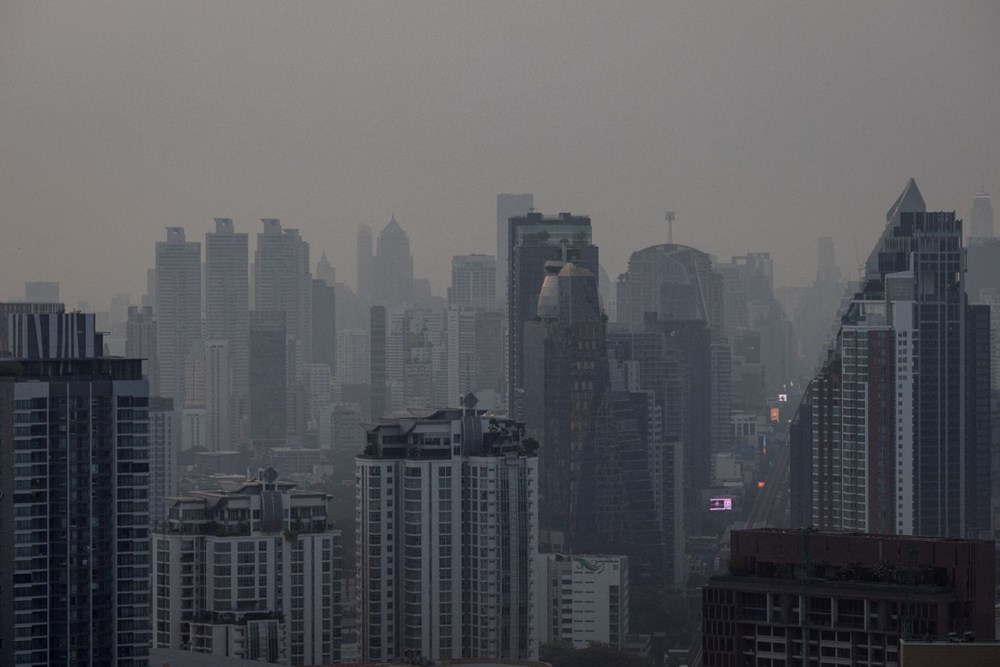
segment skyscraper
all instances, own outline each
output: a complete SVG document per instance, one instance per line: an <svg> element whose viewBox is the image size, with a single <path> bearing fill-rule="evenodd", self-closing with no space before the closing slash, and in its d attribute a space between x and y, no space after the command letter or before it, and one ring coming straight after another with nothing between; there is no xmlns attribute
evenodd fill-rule
<svg viewBox="0 0 1000 667"><path fill-rule="evenodd" d="M206 440L211 451L228 451L233 449L233 435L234 429L232 409L232 374L229 342L225 340L208 340L204 347L205 393Z"/></svg>
<svg viewBox="0 0 1000 667"><path fill-rule="evenodd" d="M508 229L507 313L508 319L507 352L507 402L510 413L518 417L521 403L519 397L522 391L522 372L524 361L524 323L537 317L539 293L545 276L544 266L547 261L572 261L596 276L599 271L598 248L591 243L591 222L589 217L562 213L554 217L547 217L537 212L530 212L523 216L510 218Z"/></svg>
<svg viewBox="0 0 1000 667"><path fill-rule="evenodd" d="M95 315L80 313L18 313L9 317L14 363L0 364L0 536L0 663L12 665L82 664L135 666L146 665L150 638L149 576L149 492L148 391L139 360L102 357L102 336L94 331Z"/></svg>
<svg viewBox="0 0 1000 667"><path fill-rule="evenodd" d="M410 251L409 238L393 216L380 233L378 238L376 252L373 262L372 289L372 303L392 307L406 306L413 302L413 261Z"/></svg>
<svg viewBox="0 0 1000 667"><path fill-rule="evenodd" d="M369 429L366 450L357 458L358 576L361 654L364 660L378 662L418 657L434 660L453 658L496 658L531 659L537 656L535 593L537 542L537 460L518 423L468 409L415 411L397 419L382 420Z"/></svg>
<svg viewBox="0 0 1000 667"><path fill-rule="evenodd" d="M180 227L167 227L167 241L156 243L156 289L157 347L160 396L175 399L175 406L183 405L186 399L185 364L189 356L197 351L202 331L201 247L199 242L186 242L184 229Z"/></svg>
<svg viewBox="0 0 1000 667"><path fill-rule="evenodd" d="M540 441L539 470L541 543L554 550L581 553L605 551L609 545L599 538L598 506L608 502L607 489L598 489L598 466L608 465L598 451L597 420L608 390L608 368L605 327L597 292L597 279L590 271L573 263L550 261L545 264L545 277L538 296L536 317L524 323L523 392L522 414L529 434Z"/></svg>
<svg viewBox="0 0 1000 667"><path fill-rule="evenodd" d="M150 394L158 397L159 388L157 367L158 363L156 322L153 312L153 308L149 306L129 306L126 327L126 341L125 356L131 358L137 358L142 360L143 377L149 382Z"/></svg>
<svg viewBox="0 0 1000 667"><path fill-rule="evenodd" d="M885 230L866 262L864 283L847 308L827 364L813 381L811 398L800 409L812 409L812 522L819 527L949 537L988 535L990 498L990 369L989 308L966 303L961 223L952 212L929 212L912 178L887 214Z"/></svg>
<svg viewBox="0 0 1000 667"><path fill-rule="evenodd" d="M332 374L336 368L337 341L336 332L336 300L334 287L321 279L313 279L311 284L312 294L312 358L313 362L325 364Z"/></svg>
<svg viewBox="0 0 1000 667"><path fill-rule="evenodd" d="M206 296L205 319L206 338L228 342L229 363L232 373L232 404L230 408L234 427L247 410L249 373L249 301L248 238L247 233L235 233L231 218L215 218L215 232L206 233L205 248L205 292Z"/></svg>
<svg viewBox="0 0 1000 667"><path fill-rule="evenodd" d="M534 203L532 194L497 194L496 212L497 222L496 288L497 297L502 300L506 298L506 288L508 280L509 250L509 220L513 217L523 217L533 210ZM502 308L503 304L497 304Z"/></svg>
<svg viewBox="0 0 1000 667"><path fill-rule="evenodd" d="M287 403L286 399L287 365L286 322L284 313L280 311L253 311L250 318L249 413L249 426L251 440L255 446L269 447L284 444L286 433L286 417Z"/></svg>
<svg viewBox="0 0 1000 667"><path fill-rule="evenodd" d="M308 361L312 351L311 340L311 302L312 288L309 257L309 244L302 240L297 229L283 229L278 219L262 219L263 231L257 235L257 247L255 255L255 309L259 311L284 311L286 321L286 335L295 341L302 354L302 363Z"/></svg>
<svg viewBox="0 0 1000 667"><path fill-rule="evenodd" d="M454 305L475 310L493 310L496 306L496 277L497 263L493 256L474 254L470 255L453 256L452 262L451 285L448 290L448 303Z"/></svg>
<svg viewBox="0 0 1000 667"><path fill-rule="evenodd" d="M365 309L372 305L373 285L373 266L374 258L372 229L367 225L359 223L357 233L356 256L356 292L361 302L361 308Z"/></svg>
<svg viewBox="0 0 1000 667"><path fill-rule="evenodd" d="M970 243L976 240L994 238L994 212L991 201L991 196L986 192L984 188L981 192L975 195L971 212L969 233Z"/></svg>
<svg viewBox="0 0 1000 667"><path fill-rule="evenodd" d="M150 475L149 509L150 525L155 528L158 523L166 519L166 511L165 498L175 495L177 488L177 459L180 449L180 422L178 413L174 410L172 399L151 397L149 401L149 429Z"/></svg>

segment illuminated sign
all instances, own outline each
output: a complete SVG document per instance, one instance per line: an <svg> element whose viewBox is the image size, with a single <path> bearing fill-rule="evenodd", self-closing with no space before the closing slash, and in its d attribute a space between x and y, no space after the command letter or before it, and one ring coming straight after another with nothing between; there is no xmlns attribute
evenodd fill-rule
<svg viewBox="0 0 1000 667"><path fill-rule="evenodd" d="M719 497L717 498L710 498L709 503L709 511L729 511L733 509L733 502L731 497Z"/></svg>
<svg viewBox="0 0 1000 667"><path fill-rule="evenodd" d="M786 393L780 393L782 394L778 394L778 401L781 402L787 402L788 400L788 394Z"/></svg>
<svg viewBox="0 0 1000 667"><path fill-rule="evenodd" d="M757 487L761 489L766 487L766 483L767 482L762 480L757 482Z"/></svg>
<svg viewBox="0 0 1000 667"><path fill-rule="evenodd" d="M770 408L770 421L775 422L779 421L780 417L780 412L779 408Z"/></svg>

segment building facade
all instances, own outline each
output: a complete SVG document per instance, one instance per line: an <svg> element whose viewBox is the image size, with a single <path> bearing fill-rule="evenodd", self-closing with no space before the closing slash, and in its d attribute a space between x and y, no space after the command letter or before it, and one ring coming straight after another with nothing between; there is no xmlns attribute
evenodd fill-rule
<svg viewBox="0 0 1000 667"><path fill-rule="evenodd" d="M747 664L760 665L828 664L847 665L899 665L899 639L994 638L994 608L995 555L992 541L956 540L803 530L759 529L732 532L729 574L712 578L703 589L703 666L708 667L734 667Z"/></svg>
<svg viewBox="0 0 1000 667"><path fill-rule="evenodd" d="M366 448L357 459L357 554L359 635L363 659L377 663L402 659L497 658L530 659L537 656L535 592L538 520L537 489L537 459L519 424L468 409L414 412L381 421L369 429Z"/></svg>
<svg viewBox="0 0 1000 667"><path fill-rule="evenodd" d="M339 661L341 604L340 533L328 524L327 497L323 493L299 490L291 483L279 481L273 467L258 472L256 477L216 491L196 491L167 499L168 519L153 535L153 567L156 574L152 589L156 647L295 665L327 664Z"/></svg>
<svg viewBox="0 0 1000 667"><path fill-rule="evenodd" d="M629 586L628 559L624 556L539 554L538 633L541 642L571 642L575 648L586 648L594 641L622 650L629 631Z"/></svg>
<svg viewBox="0 0 1000 667"><path fill-rule="evenodd" d="M21 313L8 316L14 360L0 364L0 536L0 653L0 663L14 665L80 664L146 666L150 639L149 565L149 442L148 385L142 378L140 360L102 357L102 337L94 331L94 315L81 313Z"/></svg>
<svg viewBox="0 0 1000 667"><path fill-rule="evenodd" d="M201 246L199 242L186 242L184 229L180 227L167 227L167 240L156 244L156 295L155 304L159 394L167 398L173 398L178 406L183 405L189 394L185 379L185 366L190 356L197 353L202 337L202 317Z"/></svg>

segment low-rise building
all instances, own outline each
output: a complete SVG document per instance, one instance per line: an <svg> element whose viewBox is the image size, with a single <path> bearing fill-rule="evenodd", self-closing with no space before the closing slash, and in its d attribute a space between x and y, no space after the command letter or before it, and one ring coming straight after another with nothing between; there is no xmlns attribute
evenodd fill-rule
<svg viewBox="0 0 1000 667"><path fill-rule="evenodd" d="M547 553L538 555L538 636L542 642L570 642L577 648L586 648L592 641L607 644L619 649L624 648L629 628L628 560L626 556L574 555Z"/></svg>

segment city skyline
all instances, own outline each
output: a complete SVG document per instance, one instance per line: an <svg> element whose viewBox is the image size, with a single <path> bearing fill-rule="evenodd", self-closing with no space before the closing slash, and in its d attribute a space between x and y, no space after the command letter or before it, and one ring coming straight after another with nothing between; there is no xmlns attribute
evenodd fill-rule
<svg viewBox="0 0 1000 667"><path fill-rule="evenodd" d="M245 233L259 217L280 216L345 276L352 275L354 231L359 222L380 229L393 214L410 235L416 264L442 294L449 272L439 256L489 252L496 192L533 192L537 209L585 213L603 224L595 237L612 278L624 270L630 250L666 241L663 210L676 210L675 239L722 257L768 249L776 259L778 285L807 283L814 238L831 234L843 259L876 241L879 231L868 215L897 190L901 167L925 186L927 196L965 220L982 181L990 192L1000 191L1000 138L994 130L1000 83L1000 52L992 48L1000 7L985 4L954 12L942 5L802 7L779 3L750 7L683 6L588 12L563 4L463 9L363 6L235 11L234 5L134 5L129 13L88 2L85 9L69 5L9 5L0 28L0 87L9 101L0 112L5 133L0 190L4 226L20 228L15 252L0 270L0 298L13 298L24 280L58 281L69 304L120 291L139 292L149 248L165 226L184 225L198 239L213 216L231 216ZM62 248L98 253L105 248L121 261L79 269Z"/></svg>

